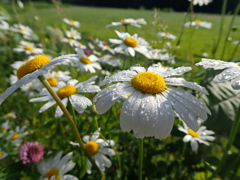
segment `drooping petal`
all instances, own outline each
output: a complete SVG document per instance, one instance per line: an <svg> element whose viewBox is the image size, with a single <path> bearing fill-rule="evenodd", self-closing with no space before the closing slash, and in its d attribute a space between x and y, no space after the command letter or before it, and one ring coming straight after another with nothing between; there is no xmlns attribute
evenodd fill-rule
<svg viewBox="0 0 240 180"><path fill-rule="evenodd" d="M229 68L224 70L219 74L214 77L213 81L216 82L223 82L225 81L234 79L239 77L240 75L240 67L232 67L234 68Z"/></svg>
<svg viewBox="0 0 240 180"><path fill-rule="evenodd" d="M198 143L197 142L193 137L190 142L191 146L191 148L193 151L197 151L198 147Z"/></svg>
<svg viewBox="0 0 240 180"><path fill-rule="evenodd" d="M52 101L49 101L42 106L39 110L39 114L40 113L48 109L57 103L56 102L55 100L50 100Z"/></svg>

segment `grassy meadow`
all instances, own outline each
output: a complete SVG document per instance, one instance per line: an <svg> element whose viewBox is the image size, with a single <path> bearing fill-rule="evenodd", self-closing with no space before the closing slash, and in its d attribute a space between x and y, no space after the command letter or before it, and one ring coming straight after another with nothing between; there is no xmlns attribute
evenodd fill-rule
<svg viewBox="0 0 240 180"><path fill-rule="evenodd" d="M44 54L53 59L67 54L69 59L77 57L75 47L62 41L71 27L81 34L80 42L84 45L85 56L89 57L93 55L100 59L105 55L110 54L120 61L120 66L101 63L101 68L93 72L83 71L78 67L64 64L54 67L55 72L64 71L69 73L65 78L69 76L79 82L90 81L82 86L81 94L91 101L85 100L77 109L69 102L66 108L70 115L56 116L56 108L59 102L46 108L46 102L35 99L47 94L46 86L34 81L28 89L18 88L2 102L0 95L0 165L0 179L13 180L54 180L53 176L58 180L75 180L79 179L90 180L100 179L113 180L169 180L173 179L202 180L240 179L240 157L239 153L240 145L238 141L240 134L239 124L240 118L239 101L239 90L234 90L229 81L214 84L213 79L222 70L205 69L194 64L205 58L220 60L227 62L238 62L240 58L239 44L233 44L234 41L240 41L240 16L212 14L177 12L167 12L159 10L103 8L76 6L65 4L34 2L28 1L23 8L18 7L17 3L9 4L0 4L0 15L9 16L9 29L1 29L1 17L0 21L0 81L0 94L4 94L13 83L20 81L23 77L17 78L18 69L12 65L18 61L22 65L33 53L28 54L24 51L15 51L21 41L27 41L33 43L36 47L30 49L42 48ZM201 131L195 132L189 128L181 131L179 127L184 127L183 119L173 102L169 103L175 112L173 128L169 136L159 138L148 135L142 139L137 137L134 131L134 127L128 132L123 132L119 124L123 105L132 94L126 94L120 97L113 93L112 98L106 97L106 101L119 99L114 105L105 113L100 113L102 106L97 104L98 100L93 100L101 90L111 87L115 81L107 80L115 74L128 69L137 64L146 68L152 64L161 63L162 72L168 71L173 73L163 78L169 79L171 75L199 84L202 88L194 84L180 83L175 87L188 92L204 103L211 113L207 113L205 109L187 118L195 121L207 116L206 121L201 121ZM151 59L136 51L134 56L127 55L121 52L117 52L109 39L119 39L115 31L124 32L126 26L120 26L105 28L106 25L119 21L126 18L142 18L148 23L140 28L129 25L127 31L131 36L136 33L149 43L148 49L165 49L175 61L157 60ZM31 151L29 145L27 150L36 153L28 157L20 154L24 149L20 150L26 142L38 142L44 146L44 154L40 156L40 145ZM30 35L31 39L25 38L18 31L10 30L16 24L20 24L30 27L34 33ZM199 27L184 27L185 22L199 20L213 23L210 29ZM105 159L94 164L90 171L87 162L92 160L90 156L96 161L98 152L105 153ZM169 32L177 37L174 40L157 37L157 32ZM80 27L74 27L62 21L65 18L80 22ZM171 69L183 66L192 67L191 71L185 69L186 74ZM146 117L146 128L155 127L147 124L154 119L153 115L146 113L150 117ZM63 156L71 152L73 153L61 161L55 156L61 151ZM100 45L107 44L115 53L110 53ZM179 99L188 102L188 97L180 93ZM194 112L195 104L186 105L188 110ZM238 69L233 65L237 69L229 74L238 77ZM38 163L56 157L52 162ZM100 146L95 143L97 138L101 139ZM146 100L144 101L149 107L154 106ZM27 162L31 156L35 157L38 161L30 158L31 163ZM79 114L80 106L85 110ZM196 147L197 142L198 148L193 151L192 146ZM85 144L81 148L82 138ZM99 87L102 82L109 82ZM149 94L156 98L156 93ZM20 140L15 144L10 141ZM45 105L45 110L39 111ZM204 94L204 88L208 91ZM80 134L80 140L76 137ZM95 139L90 139L99 136Z"/></svg>

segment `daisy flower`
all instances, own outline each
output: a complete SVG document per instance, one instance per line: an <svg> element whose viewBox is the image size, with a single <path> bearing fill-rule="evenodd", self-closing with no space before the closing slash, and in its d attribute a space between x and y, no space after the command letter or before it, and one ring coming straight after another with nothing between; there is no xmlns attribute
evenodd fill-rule
<svg viewBox="0 0 240 180"><path fill-rule="evenodd" d="M137 34L134 34L132 37L129 33L121 32L120 32L116 30L117 31L115 31L118 36L121 40L117 39L109 39L110 42L116 45L118 45L114 50L119 53L123 52L127 55L135 56L135 51L140 52L138 53L144 54L148 52L147 48L149 45L149 43L147 41L140 37L139 38Z"/></svg>
<svg viewBox="0 0 240 180"><path fill-rule="evenodd" d="M130 18L126 18L126 19L121 20L118 22L112 22L111 24L107 25L106 24L106 28L111 27L113 27L125 25L125 26L127 25L131 25L136 27L141 28L141 25L139 24L145 24L143 25L147 24L145 20L143 18L135 19Z"/></svg>
<svg viewBox="0 0 240 180"><path fill-rule="evenodd" d="M110 65L114 67L120 66L121 64L120 60L114 56L110 55L105 55L99 59L99 62Z"/></svg>
<svg viewBox="0 0 240 180"><path fill-rule="evenodd" d="M19 23L20 24L14 24L13 27L10 28L10 30L12 30L14 32L18 32L23 35L23 36L25 39L29 39L33 33L33 31L30 27L23 25Z"/></svg>
<svg viewBox="0 0 240 180"><path fill-rule="evenodd" d="M120 126L123 132L130 132L132 129L134 134L137 138L141 138L153 136L156 138L161 139L166 138L171 132L174 122L175 115L174 111L178 114L181 119L192 129L196 131L198 130L199 126L196 120L199 117L205 120L210 112L203 102L199 100L189 92L175 87L173 86L180 86L189 88L205 94L208 94L205 88L193 82L186 81L182 78L170 77L173 76L179 76L191 70L191 67L181 67L174 69L165 70L164 68L160 68L159 65L152 65L147 70L143 67L139 66L133 66L128 70L120 71L113 75L103 80L99 85L102 86L113 83L101 91L93 98L96 103L96 109L99 114L103 114L111 108L115 102L116 102L120 99L126 100L123 104L120 116Z"/></svg>
<svg viewBox="0 0 240 180"><path fill-rule="evenodd" d="M67 30L65 31L67 38L71 38L72 39L77 40L81 39L80 33L76 30L72 28L71 27L70 31Z"/></svg>
<svg viewBox="0 0 240 180"><path fill-rule="evenodd" d="M4 152L0 146L0 160L4 159L7 155L8 157L8 155L5 151Z"/></svg>
<svg viewBox="0 0 240 180"><path fill-rule="evenodd" d="M115 144L113 140L108 140L106 141L100 138L99 139L100 133L100 129L96 130L91 136L87 135L83 137L83 141L85 142L85 146L84 146L88 153L92 156L100 170L103 172L107 166L108 169L112 164L111 161L106 157L109 156L113 156L115 155L115 151L111 148L108 146L114 146L114 144ZM92 165L90 161L88 159L87 164L87 173L91 174L91 169ZM72 145L76 145L79 146L79 144L77 143L71 142Z"/></svg>
<svg viewBox="0 0 240 180"><path fill-rule="evenodd" d="M43 52L44 51L40 48L36 48L34 44L26 41L21 41L17 48L13 48L13 51L20 52L24 52L29 55L33 55L42 54Z"/></svg>
<svg viewBox="0 0 240 180"><path fill-rule="evenodd" d="M176 38L177 37L169 32L158 32L157 35L157 37L161 37L161 38L175 40Z"/></svg>
<svg viewBox="0 0 240 180"><path fill-rule="evenodd" d="M5 119L7 119L11 118L16 119L16 113L14 112L8 112L10 113L6 113L4 116Z"/></svg>
<svg viewBox="0 0 240 180"><path fill-rule="evenodd" d="M38 142L27 142L20 146L19 151L19 157L22 161L23 164L34 164L40 161L44 153L44 146Z"/></svg>
<svg viewBox="0 0 240 180"><path fill-rule="evenodd" d="M9 134L6 139L10 141L15 145L18 146L20 145L23 139L27 134L26 130L25 132L26 126L21 127L21 129L18 125L15 129L16 130L11 130L9 133Z"/></svg>
<svg viewBox="0 0 240 180"><path fill-rule="evenodd" d="M63 157L61 159L62 153L63 152L59 152L54 158L50 158L41 162L37 163L37 168L40 173L44 179L49 180L78 180L78 178L74 176L67 174L66 173L73 169L75 167L75 163L69 159L71 158L73 153L71 152L67 154Z"/></svg>
<svg viewBox="0 0 240 180"><path fill-rule="evenodd" d="M80 27L80 23L77 21L70 19L64 18L63 21L67 24L74 26L78 28Z"/></svg>
<svg viewBox="0 0 240 180"><path fill-rule="evenodd" d="M174 56L166 51L167 50L159 49L152 49L148 51L149 52L144 55L149 59L158 60L160 60L167 61L167 60L175 62L174 61Z"/></svg>
<svg viewBox="0 0 240 180"><path fill-rule="evenodd" d="M185 23L185 25L183 26L188 27L192 26L196 28L202 27L207 29L211 29L212 25L212 23L204 21L198 20L194 20L193 22L189 22Z"/></svg>
<svg viewBox="0 0 240 180"><path fill-rule="evenodd" d="M188 1L193 1L193 5L199 5L200 6L207 5L211 2L213 1L211 0L190 0Z"/></svg>
<svg viewBox="0 0 240 180"><path fill-rule="evenodd" d="M71 104L78 113L82 113L87 107L92 105L92 102L86 97L78 93L92 93L99 92L100 90L99 86L95 85L93 85L94 81L97 77L98 76L93 76L95 77L92 77L86 81L79 83L76 79L72 79L65 83L66 82L58 82L57 87L53 87L53 89L60 98L61 98L64 105L66 107L68 103L69 100ZM46 110L56 104L56 102L47 90L45 88L45 92L44 89L40 94L41 97L30 99L30 102L39 102L48 101L46 104L41 107L39 111L40 113ZM55 112L55 117L60 117L64 114L58 105L57 108Z"/></svg>
<svg viewBox="0 0 240 180"><path fill-rule="evenodd" d="M183 138L183 141L186 142L190 142L191 148L193 151L197 151L198 147L198 143L200 143L204 144L208 146L210 145L208 141L212 141L215 140L215 137L211 136L215 133L213 131L209 130L207 130L205 126L200 126L200 127L198 131L193 131L192 129L188 128L186 124L184 123L183 122L183 126L178 125L178 129L186 134ZM200 122L198 122L199 124L200 125Z"/></svg>
<svg viewBox="0 0 240 180"><path fill-rule="evenodd" d="M0 137L1 137L6 133L9 128L9 120L8 120L4 122L3 122L0 127Z"/></svg>
<svg viewBox="0 0 240 180"><path fill-rule="evenodd" d="M102 69L100 65L97 61L99 60L99 58L92 54L89 56L86 55L82 49L78 48L74 49L76 50L77 56L72 61L74 67L79 67L80 69L80 71L84 72L89 71L91 73L95 73L96 71L95 69L101 70Z"/></svg>
<svg viewBox="0 0 240 180"><path fill-rule="evenodd" d="M231 80L231 84L232 88L236 90L240 89L240 67L239 65L240 63L228 62L223 61L219 60L210 59L202 58L202 61L198 63L195 64L198 66L202 66L206 69L208 68L212 68L215 70L223 70L223 71L214 77L213 81L217 83L226 81Z"/></svg>
<svg viewBox="0 0 240 180"><path fill-rule="evenodd" d="M9 28L9 24L5 21L0 21L0 29L4 30L8 30Z"/></svg>
<svg viewBox="0 0 240 180"><path fill-rule="evenodd" d="M64 63L68 60L71 59L71 55L63 55L53 59L52 62L47 56L43 55L37 55L36 57L31 60L28 61L21 66L17 69L17 76L19 80L16 82L11 86L4 92L2 94L0 97L0 106L4 100L16 90L22 86L39 77L40 76L45 74L49 72L47 71L52 68L56 65L59 64Z"/></svg>
<svg viewBox="0 0 240 180"><path fill-rule="evenodd" d="M79 42L76 40L69 38L64 38L60 41L66 43L67 43L72 47L78 47L79 46Z"/></svg>

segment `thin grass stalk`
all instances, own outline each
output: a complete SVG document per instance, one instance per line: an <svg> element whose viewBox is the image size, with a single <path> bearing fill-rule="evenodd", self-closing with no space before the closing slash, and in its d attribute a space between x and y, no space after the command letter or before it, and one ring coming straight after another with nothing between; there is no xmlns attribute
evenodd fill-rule
<svg viewBox="0 0 240 180"><path fill-rule="evenodd" d="M231 59L233 59L240 45L240 38L239 41L236 45L234 49L230 58Z"/></svg>
<svg viewBox="0 0 240 180"><path fill-rule="evenodd" d="M39 76L38 78L51 95L57 103L63 112L67 119L73 131L73 133L75 136L80 146L80 147L84 152L84 153L92 164L96 169L99 174L100 175L102 180L105 180L105 178L103 174L92 158L90 154L88 153L84 147L84 143L83 142L80 134L72 117L69 112L63 104L61 100L58 96L53 90L49 84L46 80L44 76Z"/></svg>
<svg viewBox="0 0 240 180"><path fill-rule="evenodd" d="M224 150L223 156L222 157L216 169L213 173L211 177L209 178L211 179L215 177L218 173L222 171L226 162L227 156L228 156L228 152L231 147L232 146L235 139L236 134L240 123L240 106L239 106L237 111L235 119L232 125L232 127L230 133L228 142Z"/></svg>
<svg viewBox="0 0 240 180"><path fill-rule="evenodd" d="M139 154L138 169L138 180L142 180L142 175L143 161L143 139L139 139L139 144L138 142L139 148Z"/></svg>
<svg viewBox="0 0 240 180"><path fill-rule="evenodd" d="M219 31L218 38L216 44L213 48L212 52L213 58L215 58L218 48L220 41L222 36L223 28L224 17L226 13L226 9L228 0L224 0L221 12L221 19Z"/></svg>
<svg viewBox="0 0 240 180"><path fill-rule="evenodd" d="M232 28L234 21L240 10L240 1L237 5L237 7L236 7L230 23L228 29L224 43L223 49L222 51L221 58L219 59L223 59L224 58L224 54L227 46L229 36L232 29Z"/></svg>

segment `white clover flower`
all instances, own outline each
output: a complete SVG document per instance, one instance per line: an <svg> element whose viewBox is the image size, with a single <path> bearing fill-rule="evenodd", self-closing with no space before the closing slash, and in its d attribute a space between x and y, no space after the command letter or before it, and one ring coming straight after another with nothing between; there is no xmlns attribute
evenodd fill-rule
<svg viewBox="0 0 240 180"><path fill-rule="evenodd" d="M0 160L1 160L8 156L8 155L5 151L4 152L0 146L0 148Z"/></svg>
<svg viewBox="0 0 240 180"><path fill-rule="evenodd" d="M199 20L195 20L192 22L188 22L184 24L185 27L189 27L192 26L196 28L202 27L207 29L211 29L212 25L212 23L204 21Z"/></svg>
<svg viewBox="0 0 240 180"><path fill-rule="evenodd" d="M108 169L112 164L110 160L109 160L107 156L113 156L115 155L115 151L109 146L114 146L114 144L115 144L113 140L106 140L106 141L100 138L99 139L100 133L100 129L96 130L91 136L87 135L83 137L83 141L85 142L85 146L84 147L91 156L92 156L100 170L103 172L107 166ZM92 165L90 161L88 159L87 164L87 173L91 174L91 169ZM80 144L71 142L72 145L75 145L80 146L78 145Z"/></svg>
<svg viewBox="0 0 240 180"><path fill-rule="evenodd" d="M114 56L110 55L106 54L108 55L105 55L100 58L99 57L99 62L102 63L110 65L114 67L120 66L121 64L120 60Z"/></svg>
<svg viewBox="0 0 240 180"><path fill-rule="evenodd" d="M74 26L78 28L80 27L80 23L77 21L70 19L64 18L63 21L67 24Z"/></svg>
<svg viewBox="0 0 240 180"><path fill-rule="evenodd" d="M44 51L40 48L36 48L34 44L26 41L21 41L17 48L13 48L13 51L20 52L24 52L29 55L33 55L42 54L43 52Z"/></svg>
<svg viewBox="0 0 240 180"><path fill-rule="evenodd" d="M149 45L149 43L147 41L140 37L139 38L137 34L134 34L132 37L129 33L121 32L120 32L116 30L117 31L115 31L118 36L121 40L117 39L109 39L110 42L118 46L114 48L115 51L119 53L124 52L125 55L130 55L134 57L135 55L135 51L136 51L144 55L145 54L148 52L147 48Z"/></svg>
<svg viewBox="0 0 240 180"><path fill-rule="evenodd" d="M112 22L111 24L107 25L106 24L106 28L111 27L113 27L125 25L125 26L127 25L131 25L136 27L141 28L141 25L139 24L145 24L143 25L147 24L145 20L143 18L135 19L129 18L125 18L127 19L124 19L118 22Z"/></svg>
<svg viewBox="0 0 240 180"><path fill-rule="evenodd" d="M71 60L72 56L73 55L63 55L53 59L52 62L47 56L43 55L37 55L36 57L31 60L28 61L21 66L17 69L17 73L18 81L17 81L9 87L6 91L1 94L0 99L0 106L4 100L16 90L26 84L37 78L42 75L47 74L49 69L53 68L53 66L65 63L66 61Z"/></svg>
<svg viewBox="0 0 240 180"><path fill-rule="evenodd" d="M55 157L44 160L38 163L37 164L37 168L40 173L44 179L45 180L78 180L78 178L72 175L66 174L68 172L74 168L75 167L75 163L69 159L72 157L73 153L71 152L67 154L61 158L62 154L62 151L55 156Z"/></svg>
<svg viewBox="0 0 240 180"><path fill-rule="evenodd" d="M61 99L65 107L67 106L68 102L69 101L74 108L78 113L82 113L87 107L92 105L92 102L86 97L80 94L81 93L92 93L99 92L100 90L99 86L95 85L93 85L94 81L97 77L98 76L94 76L92 77L86 81L79 83L78 84L78 80L74 79L72 79L65 83L66 82L59 82L56 87L53 87L53 89L56 93ZM30 102L38 102L49 101L43 105L40 109L39 111L40 113L50 108L51 107L56 104L56 102L50 94L45 88L40 94L41 97L30 99ZM57 106L55 113L55 117L60 117L63 115L63 111L61 110L59 106Z"/></svg>
<svg viewBox="0 0 240 180"><path fill-rule="evenodd" d="M81 37L80 33L76 30L72 28L68 31L68 30L65 31L67 38L70 38L76 40L80 40L81 38Z"/></svg>
<svg viewBox="0 0 240 180"><path fill-rule="evenodd" d="M200 143L204 144L208 146L210 145L208 141L212 141L216 138L211 135L216 134L213 131L209 130L207 130L205 126L200 126L199 130L197 131L193 131L192 129L188 128L186 124L184 123L183 122L183 126L178 125L178 129L186 134L183 138L183 141L186 142L190 142L191 148L193 151L197 151L198 147L198 143ZM199 125L201 124L199 120Z"/></svg>
<svg viewBox="0 0 240 180"><path fill-rule="evenodd" d="M215 70L223 70L223 71L214 77L213 81L217 83L226 81L231 80L231 84L232 88L236 90L240 89L240 63L228 62L223 61L219 60L202 58L202 61L198 63L195 64L198 66L202 66L206 69L207 68L212 68Z"/></svg>
<svg viewBox="0 0 240 180"><path fill-rule="evenodd" d="M15 145L18 146L20 145L23 139L28 133L25 131L26 127L26 126L21 127L21 129L18 125L15 129L16 130L13 130L9 131L9 133L6 139L8 140Z"/></svg>
<svg viewBox="0 0 240 180"><path fill-rule="evenodd" d="M95 69L101 70L102 69L100 65L97 61L99 61L99 58L92 54L93 55L87 56L82 49L78 48L75 49L77 53L78 54L74 57L76 58L72 60L72 63L74 67L79 67L80 69L80 71L84 72L89 71L91 73L95 73L96 71Z"/></svg>
<svg viewBox="0 0 240 180"><path fill-rule="evenodd" d="M172 86L180 86L189 88L203 93L208 94L205 88L193 82L186 81L182 78L170 77L173 76L179 76L192 69L189 67L181 67L174 69L165 70L157 65L152 65L147 70L143 67L137 66L132 67L128 70L120 71L113 75L103 80L99 86L102 86L113 83L101 91L93 98L96 103L96 109L99 114L103 114L111 108L115 102L121 99L125 100L121 111L120 120L120 126L123 132L128 132L132 131L137 138L142 138L152 136L159 139L166 138L171 132L173 125L175 116L174 111L178 114L181 119L192 129L196 131L198 130L199 126L196 120L199 117L205 120L210 112L203 102L198 99L187 91Z"/></svg>
<svg viewBox="0 0 240 180"><path fill-rule="evenodd" d="M211 2L213 1L211 0L190 0L188 1L193 1L193 5L199 5L200 6L207 5Z"/></svg>
<svg viewBox="0 0 240 180"><path fill-rule="evenodd" d="M177 37L169 32L158 32L157 35L157 37L161 37L161 38L175 40L176 38Z"/></svg>

